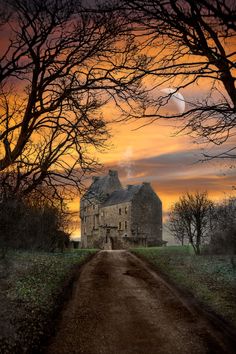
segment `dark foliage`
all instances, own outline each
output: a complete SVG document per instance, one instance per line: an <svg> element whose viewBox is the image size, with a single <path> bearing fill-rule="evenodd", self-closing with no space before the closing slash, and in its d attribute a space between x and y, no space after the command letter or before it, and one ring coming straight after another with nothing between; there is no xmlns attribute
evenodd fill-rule
<svg viewBox="0 0 236 354"><path fill-rule="evenodd" d="M55 207L46 204L36 206L21 200L13 199L9 199L1 202L0 205L0 246L2 258L3 258L9 248L39 250L43 250L52 252L58 249L61 251L69 244L69 234L63 231L62 227L63 225L63 217L60 210Z"/></svg>
<svg viewBox="0 0 236 354"><path fill-rule="evenodd" d="M235 198L230 197L219 204L215 206L212 215L212 230L210 242L206 248L204 252L214 254L225 254L232 255L236 254L236 202Z"/></svg>

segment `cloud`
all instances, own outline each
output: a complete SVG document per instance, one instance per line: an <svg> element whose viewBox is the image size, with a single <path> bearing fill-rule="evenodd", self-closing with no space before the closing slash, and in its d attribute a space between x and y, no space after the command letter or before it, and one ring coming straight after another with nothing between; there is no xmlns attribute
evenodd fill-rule
<svg viewBox="0 0 236 354"><path fill-rule="evenodd" d="M199 150L182 150L134 160L132 166L132 173L127 179L127 174L122 165L109 165L108 168L117 169L120 177L123 184L138 184L144 181L151 182L154 189L159 195L163 201L163 205L165 210L183 193L188 191L191 192L198 190L207 190L210 196L215 199L224 197L224 193L233 193L232 187L235 183L235 170L230 169L226 170L219 162L215 161L207 162L203 163L199 162L201 155Z"/></svg>
<svg viewBox="0 0 236 354"><path fill-rule="evenodd" d="M230 169L226 170L219 162L213 161L205 163L198 162L201 157L200 151L196 149L181 150L138 159L133 159L134 153L132 146L128 146L123 152L121 160L117 163L105 163L104 170L100 173L105 175L109 169L113 169L118 170L119 176L123 185L130 184L139 184L145 181L151 182L152 187L161 198L163 205L163 219L166 220L170 206L176 201L182 193L208 190L210 198L215 199L223 199L226 193L233 194L232 186L235 185L235 169ZM79 216L73 220L76 229L73 233L74 237L80 234L79 225ZM70 207L71 210L76 210L79 206L79 200L76 200ZM85 181L89 185L91 181ZM164 239L168 239L167 234Z"/></svg>

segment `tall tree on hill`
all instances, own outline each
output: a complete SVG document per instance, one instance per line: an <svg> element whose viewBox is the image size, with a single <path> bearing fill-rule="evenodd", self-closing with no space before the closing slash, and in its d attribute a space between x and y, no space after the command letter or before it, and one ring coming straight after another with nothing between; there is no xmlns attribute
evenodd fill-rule
<svg viewBox="0 0 236 354"><path fill-rule="evenodd" d="M151 75L156 81L156 88L171 87L177 88L174 92L166 93L160 92L160 97L154 99L155 110L149 111L150 100L146 106L146 116L152 119L165 118L172 118L183 119L183 127L202 140L212 142L219 145L224 143L235 134L236 120L236 89L235 85L236 73L236 53L235 49L236 29L236 2L232 0L201 0L197 1L191 0L123 0L119 6L133 22L133 29L146 45L153 48L151 52L154 58L155 65L152 65L146 73ZM208 93L200 99L188 104L186 110L167 117L162 108L175 93L182 89L191 88L194 83L200 84L204 87L210 87ZM236 147L233 145L218 156L224 158L236 158Z"/></svg>

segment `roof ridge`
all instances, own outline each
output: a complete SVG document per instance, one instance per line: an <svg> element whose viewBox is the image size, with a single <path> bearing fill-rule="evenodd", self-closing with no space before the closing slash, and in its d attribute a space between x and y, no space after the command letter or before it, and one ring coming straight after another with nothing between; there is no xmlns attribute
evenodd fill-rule
<svg viewBox="0 0 236 354"><path fill-rule="evenodd" d="M131 201L135 195L139 192L142 185L133 185L131 186L136 188L131 188L123 187L120 189L114 190L102 204L104 206L114 205L117 204Z"/></svg>

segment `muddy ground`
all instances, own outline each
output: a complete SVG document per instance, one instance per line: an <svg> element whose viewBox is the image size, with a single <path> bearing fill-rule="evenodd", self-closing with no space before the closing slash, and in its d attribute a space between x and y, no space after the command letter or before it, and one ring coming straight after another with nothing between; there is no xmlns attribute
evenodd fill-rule
<svg viewBox="0 0 236 354"><path fill-rule="evenodd" d="M179 295L160 277L143 262L135 256L126 251L101 251L89 262L83 266L80 277L74 289L72 298L63 311L56 333L44 353L51 354L71 353L96 354L214 354L235 353L233 346L220 329L214 328L205 316L197 312L196 308Z"/></svg>

